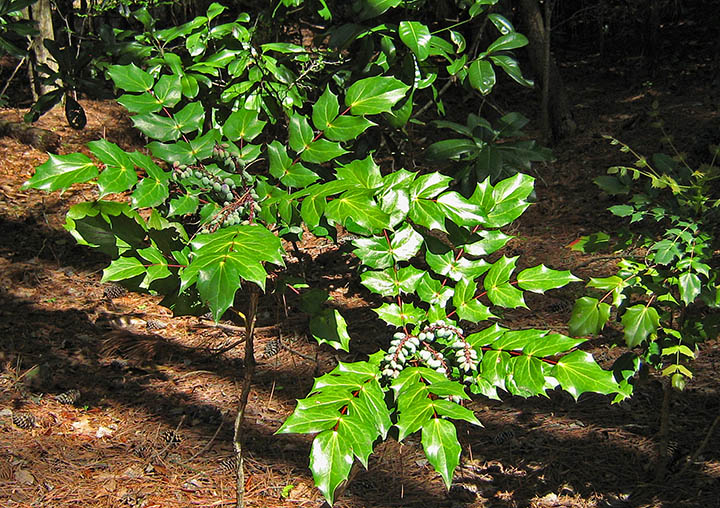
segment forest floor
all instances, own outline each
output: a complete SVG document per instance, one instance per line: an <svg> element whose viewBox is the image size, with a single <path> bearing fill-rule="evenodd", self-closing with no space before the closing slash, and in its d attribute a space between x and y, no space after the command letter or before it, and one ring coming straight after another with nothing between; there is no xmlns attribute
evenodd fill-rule
<svg viewBox="0 0 720 508"><path fill-rule="evenodd" d="M88 185L61 194L19 189L48 155L5 137L0 140L0 507L210 507L234 504L234 479L227 458L232 455L232 429L242 368L242 347L227 348L240 338L235 330L193 317L174 317L150 295L118 294L100 280L107 259L77 245L62 226L67 208L94 195ZM719 410L720 349L716 340L703 345L694 366L697 373L684 392L673 399L670 434L678 445L677 462L663 482L653 483L662 386L657 377L639 387L633 399L613 406L605 396L582 396L578 402L560 392L529 400L505 395L502 402L478 398L469 403L485 428L461 427L462 461L450 493L424 458L418 438L382 444L335 505L342 508L437 507L574 507L611 506L720 507L720 431L713 435L703 454L680 474L684 460L695 451ZM649 108L656 99L678 145L691 155L701 154L708 142L720 140L718 109L712 107L702 61L690 62L682 72L662 73L665 79L642 78L628 62L623 69L592 59L565 57L563 70L580 130L554 148L556 161L535 167L537 201L520 220L505 253L587 277L611 274L613 262L569 251L565 246L583 234L618 227L605 208L613 203L591 183L611 165L630 162L601 136L610 133L647 155L660 149L660 133L650 126ZM307 467L310 436L273 436L298 399L306 396L315 374L330 370L337 361L357 358L321 347L307 339L305 318L288 302L270 294L262 299L257 344L258 357L282 339L278 354L261 358L246 418L246 498L250 507L320 506L322 501ZM308 241L301 246L313 259L307 267L312 283L328 289L350 325L349 333L363 353L385 332L345 255L334 245ZM62 135L61 153L86 152L85 142L104 137L128 150L141 149L144 142L134 135L126 112L112 101L80 100L89 120L83 131L69 129L60 109L43 116L37 125ZM532 327L565 332L572 302L584 291L580 283L530 302L530 309L506 314L506 321L514 328ZM585 346L605 366L619 353L611 332ZM518 91L502 106L533 117L537 101L530 91ZM62 404L55 396L78 389L80 398L73 404ZM30 414L32 425L25 429L13 424L12 415ZM0 119L19 119L24 110L2 109ZM121 329L109 332L101 326L110 320ZM457 111L467 111L467 105L457 98ZM109 337L114 348L101 349ZM418 155L418 169L427 168Z"/></svg>

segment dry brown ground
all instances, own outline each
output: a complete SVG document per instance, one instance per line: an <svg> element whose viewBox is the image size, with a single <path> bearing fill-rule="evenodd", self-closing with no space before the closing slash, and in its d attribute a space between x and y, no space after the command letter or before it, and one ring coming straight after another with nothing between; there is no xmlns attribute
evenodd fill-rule
<svg viewBox="0 0 720 508"><path fill-rule="evenodd" d="M173 318L154 297L130 294L108 301L99 278L107 260L77 245L61 227L68 206L92 196L92 188L83 185L62 195L20 190L20 186L48 156L4 137L0 141L0 481L1 507L207 507L229 505L234 501L233 479L221 462L231 454L232 424L243 363L240 348L219 352L238 338L226 330L204 326L196 317ZM704 454L683 475L671 474L661 486L651 484L661 390L656 380L641 387L633 400L613 407L605 396L583 396L578 403L558 392L545 399L524 400L506 395L502 403L477 399L470 404L486 428L460 427L464 461L455 475L459 485L448 493L424 458L417 438L383 444L337 504L340 508L581 506L720 507L720 431L713 436ZM580 276L610 274L611 266L571 252L563 247L583 233L615 227L591 179L622 158L599 137L610 132L646 152L657 149L658 134L649 127L648 109L652 99L658 98L684 144L694 150L699 123L710 122L718 116L706 103L707 91L697 79L701 68L677 75L675 81L648 87L589 61L565 68L581 131L556 149L557 161L537 168L539 201L521 220L508 252L522 255L525 262L572 269ZM247 417L247 498L251 507L320 506L321 500L307 468L308 436L272 436L299 398L306 395L314 375L347 358L307 341L303 317L291 309L287 318L279 299L268 295L262 302L258 352L281 334L290 348L260 362ZM350 332L362 352L371 350L382 328L344 260L334 247L307 243L312 281L329 289L350 323ZM701 347L695 380L674 402L671 432L685 455L693 452L720 409L718 390L720 352L715 341ZM38 124L63 135L62 153L86 150L84 143L103 136L126 149L139 149L143 142L132 135L124 110L112 103L83 100L89 121L85 131L71 131L59 110L44 116ZM512 326L566 329L570 301L582 291L580 285L531 302L531 310L507 314ZM108 336L95 322L107 314L133 317L121 346L136 349L101 355L101 341ZM587 346L602 362L610 362L619 352L603 337ZM81 391L76 405L59 404L53 397L72 389ZM27 430L12 424L11 413L32 415L35 425ZM21 111L0 110L1 118L19 118ZM531 112L535 99L527 94L519 97ZM590 69L599 79L587 80ZM175 434L180 442L166 442Z"/></svg>

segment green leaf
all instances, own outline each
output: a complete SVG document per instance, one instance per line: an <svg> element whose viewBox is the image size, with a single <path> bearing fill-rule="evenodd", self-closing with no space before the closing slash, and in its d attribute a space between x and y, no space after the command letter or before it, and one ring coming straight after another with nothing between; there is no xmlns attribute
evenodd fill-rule
<svg viewBox="0 0 720 508"><path fill-rule="evenodd" d="M341 164L336 170L336 175L338 179L363 189L374 190L378 188L382 183L382 177L379 166L375 163L371 155L363 159L356 159L349 163L344 165Z"/></svg>
<svg viewBox="0 0 720 508"><path fill-rule="evenodd" d="M692 304L701 292L701 280L697 275L691 272L685 272L678 277L678 286L681 298L686 305Z"/></svg>
<svg viewBox="0 0 720 508"><path fill-rule="evenodd" d="M415 55L420 63L429 57L429 45L431 36L430 31L426 25L416 21L400 21L398 28L398 33L401 40Z"/></svg>
<svg viewBox="0 0 720 508"><path fill-rule="evenodd" d="M148 92L153 88L154 80L152 76L132 63L124 66L120 65L111 65L108 71L108 74L117 87L129 92Z"/></svg>
<svg viewBox="0 0 720 508"><path fill-rule="evenodd" d="M353 461L352 448L347 446L341 441L341 437L337 430L327 430L317 435L313 442L310 454L310 468L313 474L315 484L322 493L329 504L333 505L335 489L342 483L347 480Z"/></svg>
<svg viewBox="0 0 720 508"><path fill-rule="evenodd" d="M599 301L597 299L589 297L581 297L575 303L573 308L569 325L569 334L576 336L580 336L597 335L603 329L609 318L610 314L610 305Z"/></svg>
<svg viewBox="0 0 720 508"><path fill-rule="evenodd" d="M334 159L348 152L348 151L341 147L340 143L329 141L325 139L317 139L308 145L301 155L302 160L311 163L320 164Z"/></svg>
<svg viewBox="0 0 720 508"><path fill-rule="evenodd" d="M176 198L170 200L169 207L168 216L183 215L191 214L195 213L199 205L199 194L189 192Z"/></svg>
<svg viewBox="0 0 720 508"><path fill-rule="evenodd" d="M465 319L474 322L480 322L497 316L493 315L489 308L478 301L475 297L477 286L473 280L461 279L457 284L454 291L453 300L453 305L455 306L457 314L460 319Z"/></svg>
<svg viewBox="0 0 720 508"><path fill-rule="evenodd" d="M148 93L144 93L139 95L128 94L124 94L117 99L117 102L124 106L130 113L139 113L143 114L152 113L162 110L162 104L154 97Z"/></svg>
<svg viewBox="0 0 720 508"><path fill-rule="evenodd" d="M326 89L314 105L312 109L312 121L315 128L320 131L325 131L337 117L339 112L339 103L336 95L331 92L329 86L326 86Z"/></svg>
<svg viewBox="0 0 720 508"><path fill-rule="evenodd" d="M490 255L505 246L509 240L514 237L507 235L498 230L482 230L477 233L482 239L469 244L462 245L462 249L469 255L478 257Z"/></svg>
<svg viewBox="0 0 720 508"><path fill-rule="evenodd" d="M583 393L590 392L605 394L616 393L620 388L615 381L612 372L604 370L596 363L591 354L584 351L576 351L561 358L551 371L552 376L556 378L562 388L568 392L576 399Z"/></svg>
<svg viewBox="0 0 720 508"><path fill-rule="evenodd" d="M550 269L543 265L539 265L534 267L526 269L520 272L517 277L518 286L525 290L541 294L548 290L562 287L571 282L581 281L567 270L562 271Z"/></svg>
<svg viewBox="0 0 720 508"><path fill-rule="evenodd" d="M162 116L152 113L137 115L131 118L135 127L142 131L147 137L161 141L170 141L177 140L180 135L180 131L176 123L173 119Z"/></svg>
<svg viewBox="0 0 720 508"><path fill-rule="evenodd" d="M290 118L288 129L289 133L289 146L297 153L303 152L313 140L313 130L305 116L297 114L293 114Z"/></svg>
<svg viewBox="0 0 720 508"><path fill-rule="evenodd" d="M454 293L452 288L442 284L440 281L433 279L429 273L425 273L421 280L418 283L416 289L417 293L421 300L432 305L437 305L444 307L447 301L452 298Z"/></svg>
<svg viewBox="0 0 720 508"><path fill-rule="evenodd" d="M193 102L188 104L179 111L173 115L176 123L175 128L184 133L188 133L202 130L205 114L203 104L199 102Z"/></svg>
<svg viewBox="0 0 720 508"><path fill-rule="evenodd" d="M396 304L386 304L381 305L379 308L373 310L381 319L387 323L397 327L403 327L412 324L416 324L423 320L425 316L425 312L411 304L403 304L401 307Z"/></svg>
<svg viewBox="0 0 720 508"><path fill-rule="evenodd" d="M353 253L360 258L361 262L371 268L382 269L389 267L393 265L393 258L387 241L383 238L375 237L369 238L360 238L353 240L353 244L356 248Z"/></svg>
<svg viewBox="0 0 720 508"><path fill-rule="evenodd" d="M325 343L337 350L342 350L349 352L349 344L350 338L347 332L347 325L344 319L338 310L327 308L320 313L314 316L310 321L310 331L319 345Z"/></svg>
<svg viewBox="0 0 720 508"><path fill-rule="evenodd" d="M526 397L538 395L545 393L545 376L543 372L543 362L537 358L531 356L524 355L513 357L509 361L509 368L512 373L509 382L508 388L511 393L521 396Z"/></svg>
<svg viewBox="0 0 720 508"><path fill-rule="evenodd" d="M327 139L334 141L347 141L355 139L368 128L377 124L361 116L338 116L326 127L324 134Z"/></svg>
<svg viewBox="0 0 720 508"><path fill-rule="evenodd" d="M628 286L628 281L625 280L616 275L614 276L599 278L592 277L588 283L587 287L595 288L611 292L613 296L613 305L618 306L625 300L625 296L622 291Z"/></svg>
<svg viewBox="0 0 720 508"><path fill-rule="evenodd" d="M237 111L232 112L223 125L223 133L225 137L231 141L235 141L241 139L247 142L251 141L259 135L263 130L267 122L259 119L257 112L243 108Z"/></svg>
<svg viewBox="0 0 720 508"><path fill-rule="evenodd" d="M345 99L345 104L350 108L352 115L366 115L377 114L391 111L392 107L404 97L409 87L400 81L394 78L381 76L362 79L356 82L348 88Z"/></svg>
<svg viewBox="0 0 720 508"><path fill-rule="evenodd" d="M433 408L438 415L458 420L463 420L474 425L482 427L482 425L475 415L474 412L454 402L442 399L437 399L433 401ZM430 386L430 391L435 393L434 388L438 386L438 382Z"/></svg>
<svg viewBox="0 0 720 508"><path fill-rule="evenodd" d="M76 153L65 155L57 155L49 154L49 160L36 168L35 174L27 181L23 184L23 188L33 188L41 190L50 191L69 188L72 184L86 182L94 178L98 175L98 169L89 157L80 153Z"/></svg>
<svg viewBox="0 0 720 508"><path fill-rule="evenodd" d="M675 258L679 258L682 255L676 241L665 239L654 244L649 250L654 253L654 259L656 263L663 265L670 264Z"/></svg>
<svg viewBox="0 0 720 508"><path fill-rule="evenodd" d="M133 208L144 208L157 206L164 202L169 196L169 191L168 182L170 178L170 173L165 172L157 166L149 156L138 152L134 152L130 155L135 165L143 169L148 174L137 185L131 197Z"/></svg>
<svg viewBox="0 0 720 508"><path fill-rule="evenodd" d="M422 444L428 461L432 464L436 471L440 473L448 490L452 482L452 478L454 471L458 464L461 451L461 447L458 441L455 426L449 421L439 418L435 418L423 426L422 433Z"/></svg>
<svg viewBox="0 0 720 508"><path fill-rule="evenodd" d="M115 144L103 139L89 142L88 146L92 152L106 167L98 179L98 184L101 195L122 192L134 186L137 181L137 175L135 171L133 162L128 154Z"/></svg>
<svg viewBox="0 0 720 508"><path fill-rule="evenodd" d="M511 274L514 270L518 256L510 258L503 256L492 264L484 280L484 286L487 291L489 291L508 282Z"/></svg>
<svg viewBox="0 0 720 508"><path fill-rule="evenodd" d="M190 264L181 274L181 292L195 282L202 298L210 307L214 317L217 321L227 309L232 306L235 294L243 280L254 282L264 290L267 275L262 262L271 262L279 266L284 266L282 255L284 251L279 239L264 227L255 225L227 227L215 233L198 235L192 243L195 254Z"/></svg>
<svg viewBox="0 0 720 508"><path fill-rule="evenodd" d="M650 336L655 336L660 325L659 316L657 310L653 307L642 304L637 304L627 309L622 317L622 323L624 327L624 336L627 346L631 348L640 344Z"/></svg>
<svg viewBox="0 0 720 508"><path fill-rule="evenodd" d="M180 76L176 74L172 75L165 75L161 76L155 85L154 90L155 97L161 106L172 108L181 100L181 87Z"/></svg>
<svg viewBox="0 0 720 508"><path fill-rule="evenodd" d="M388 227L389 216L379 208L377 204L372 198L372 193L368 191L358 189L345 192L337 198L329 202L326 207L326 216L330 219L334 220L339 223L345 225L350 219L359 225L372 231L379 230Z"/></svg>
<svg viewBox="0 0 720 508"><path fill-rule="evenodd" d="M516 32L512 32L501 36L488 46L486 52L487 54L500 51L505 51L522 47L528 44L528 39L522 34Z"/></svg>
<svg viewBox="0 0 720 508"><path fill-rule="evenodd" d="M122 256L113 260L109 266L103 271L103 276L100 282L116 281L128 279L137 276L146 272L146 269L140 260L134 257L128 257Z"/></svg>
<svg viewBox="0 0 720 508"><path fill-rule="evenodd" d="M446 215L458 225L467 226L473 226L486 222L486 217L482 209L477 205L465 198L457 192L451 191L440 195L437 199L437 203L441 205Z"/></svg>
<svg viewBox="0 0 720 508"><path fill-rule="evenodd" d="M477 59L471 63L468 69L468 78L471 86L475 89L485 95L489 94L492 90L496 82L496 76L492 64L485 60Z"/></svg>

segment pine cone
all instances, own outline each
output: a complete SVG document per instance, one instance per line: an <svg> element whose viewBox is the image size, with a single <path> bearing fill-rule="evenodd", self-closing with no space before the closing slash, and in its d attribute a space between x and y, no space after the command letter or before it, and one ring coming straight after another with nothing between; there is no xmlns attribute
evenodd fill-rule
<svg viewBox="0 0 720 508"><path fill-rule="evenodd" d="M281 345L280 341L277 337L266 344L261 358L265 359L270 358L277 355L279 353Z"/></svg>
<svg viewBox="0 0 720 508"><path fill-rule="evenodd" d="M24 429L29 429L35 427L35 420L34 416L28 413L17 413L12 415L12 420L13 424L18 427Z"/></svg>
<svg viewBox="0 0 720 508"><path fill-rule="evenodd" d="M231 473L235 472L237 469L237 461L235 456L230 456L220 461L218 465L218 469L224 472Z"/></svg>
<svg viewBox="0 0 720 508"><path fill-rule="evenodd" d="M56 396L55 399L58 403L69 405L73 405L80 399L81 395L80 391L76 389L72 389Z"/></svg>
<svg viewBox="0 0 720 508"><path fill-rule="evenodd" d="M167 443L178 443L182 441L182 437L176 432L174 430L170 430L165 432L160 437Z"/></svg>
<svg viewBox="0 0 720 508"><path fill-rule="evenodd" d="M146 328L149 330L156 330L163 329L167 327L167 323L164 322L159 320L155 320L151 319L146 322Z"/></svg>
<svg viewBox="0 0 720 508"><path fill-rule="evenodd" d="M104 297L109 300L113 300L114 299L119 298L127 294L127 290L123 287L119 285L115 284L111 284L106 286L104 290Z"/></svg>
<svg viewBox="0 0 720 508"><path fill-rule="evenodd" d="M508 429L500 432L494 437L494 444L501 445L505 443L514 439L515 437L514 431L512 429Z"/></svg>

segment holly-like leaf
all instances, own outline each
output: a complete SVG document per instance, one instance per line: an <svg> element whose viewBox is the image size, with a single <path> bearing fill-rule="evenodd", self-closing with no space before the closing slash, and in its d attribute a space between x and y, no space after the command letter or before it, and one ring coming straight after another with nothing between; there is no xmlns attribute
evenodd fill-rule
<svg viewBox="0 0 720 508"><path fill-rule="evenodd" d="M422 278L418 283L416 289L417 293L421 300L432 305L444 306L447 301L453 296L453 289L443 284L439 281L433 278L429 273L425 273Z"/></svg>
<svg viewBox="0 0 720 508"><path fill-rule="evenodd" d="M518 286L525 290L538 293L543 293L548 290L562 287L571 282L581 281L567 270L563 271L550 269L543 265L539 265L534 267L526 269L520 272L517 277Z"/></svg>
<svg viewBox="0 0 720 508"><path fill-rule="evenodd" d="M654 336L657 332L657 330L660 325L660 319L657 311L654 307L642 304L637 304L627 309L622 317L622 322L624 329L624 337L627 345L631 348L640 344L650 336Z"/></svg>
<svg viewBox="0 0 720 508"><path fill-rule="evenodd" d="M526 397L538 395L545 393L545 378L542 361L537 358L525 355L513 357L509 360L509 369L512 374L509 380L508 388L511 393L521 396Z"/></svg>
<svg viewBox="0 0 720 508"><path fill-rule="evenodd" d="M350 338L347 332L347 325L344 319L337 309L326 308L320 313L314 316L310 321L310 330L313 337L320 344L326 343L337 350L342 350L349 352L349 344Z"/></svg>
<svg viewBox="0 0 720 508"><path fill-rule="evenodd" d="M337 117L339 112L339 103L336 95L331 92L329 86L326 86L326 89L313 106L312 115L313 124L318 131L325 131Z"/></svg>
<svg viewBox="0 0 720 508"><path fill-rule="evenodd" d="M263 130L267 122L259 119L257 111L244 109L232 112L225 122L222 129L224 136L231 141L235 141L241 139L244 141L249 142L256 138Z"/></svg>
<svg viewBox="0 0 720 508"><path fill-rule="evenodd" d="M411 304L403 304L401 307L396 304L390 304L386 303L373 310L382 320L391 325L398 327L403 327L412 324L416 324L423 320L425 316L425 312Z"/></svg>
<svg viewBox="0 0 720 508"><path fill-rule="evenodd" d="M155 85L154 90L154 97L160 105L169 108L173 107L181 100L181 79L179 75L175 74L171 75L165 75L161 76Z"/></svg>
<svg viewBox="0 0 720 508"><path fill-rule="evenodd" d="M345 104L350 108L352 115L366 115L377 114L391 111L393 106L404 97L409 87L400 81L392 77L378 76L359 80L348 88L345 99Z"/></svg>
<svg viewBox="0 0 720 508"><path fill-rule="evenodd" d="M199 131L201 131L205 116L205 111L203 105L199 102L193 102L188 104L175 114L174 113L175 129L182 133L189 133Z"/></svg>
<svg viewBox="0 0 720 508"><path fill-rule="evenodd" d="M363 159L357 159L347 164L339 166L336 170L336 175L338 179L363 189L373 190L378 188L382 183L382 177L379 166L374 161L371 155Z"/></svg>
<svg viewBox="0 0 720 508"><path fill-rule="evenodd" d="M222 315L233 303L235 294L243 280L254 282L264 290L267 273L263 266L263 262L271 262L277 265L284 266L282 255L284 251L278 238L262 226L249 225L225 228L215 233L198 235L192 243L195 253L190 264L181 274L181 292L195 282L202 298L210 307L215 319L219 320Z"/></svg>
<svg viewBox="0 0 720 508"><path fill-rule="evenodd" d="M462 246L463 250L469 255L478 257L490 255L505 246L509 240L514 237L507 235L498 230L484 230L477 232L481 239Z"/></svg>
<svg viewBox="0 0 720 508"><path fill-rule="evenodd" d="M94 178L98 175L98 169L89 157L80 153L65 155L56 155L50 154L48 161L37 167L34 175L27 181L23 184L23 188L33 188L41 190L50 191L69 188L72 184L77 183L86 182Z"/></svg>
<svg viewBox="0 0 720 508"><path fill-rule="evenodd" d="M400 21L398 28L398 33L401 40L415 55L420 63L429 57L429 47L431 35L428 27L420 22L414 21Z"/></svg>
<svg viewBox="0 0 720 508"><path fill-rule="evenodd" d="M342 483L347 480L353 461L352 447L346 446L337 430L327 430L317 435L313 442L310 454L310 466L315 484L322 493L329 504L333 505L335 489Z"/></svg>
<svg viewBox="0 0 720 508"><path fill-rule="evenodd" d="M561 358L551 371L551 375L559 382L561 387L568 392L576 399L583 393L590 392L605 394L616 393L620 388L615 381L612 372L604 370L597 364L590 353L583 351L576 351Z"/></svg>
<svg viewBox="0 0 720 508"><path fill-rule="evenodd" d="M603 329L609 318L611 309L609 304L601 302L594 298L588 297L581 297L574 304L569 325L569 331L571 335L580 336L596 335Z"/></svg>
<svg viewBox="0 0 720 508"><path fill-rule="evenodd" d="M368 128L376 124L361 116L346 116L337 117L329 123L324 132L326 138L333 141L347 141L355 139Z"/></svg>
<svg viewBox="0 0 720 508"><path fill-rule="evenodd" d="M466 279L461 279L455 287L453 298L453 305L455 306L458 317L464 319L475 322L479 322L491 318L498 317L491 313L489 308L478 301L475 296L477 286L474 281Z"/></svg>
<svg viewBox="0 0 720 508"><path fill-rule="evenodd" d="M334 220L339 223L345 225L350 219L359 225L372 231L384 229L388 226L389 215L382 211L374 200L372 192L358 189L348 191L328 203L326 207L326 216L330 219Z"/></svg>
<svg viewBox="0 0 720 508"><path fill-rule="evenodd" d="M334 159L348 152L337 142L328 141L327 139L318 139L309 143L301 155L302 160L311 163L320 164Z"/></svg>
<svg viewBox="0 0 720 508"><path fill-rule="evenodd" d="M180 135L180 130L175 121L171 118L166 117L153 113L137 115L131 118L135 127L145 134L147 137L161 141L173 141L178 139Z"/></svg>
<svg viewBox="0 0 720 508"><path fill-rule="evenodd" d="M146 269L140 260L135 257L120 256L112 261L110 265L104 269L101 282L116 281L128 279L137 276L146 272Z"/></svg>
<svg viewBox="0 0 720 508"><path fill-rule="evenodd" d="M111 65L108 71L108 74L118 88L125 90L127 92L148 92L152 89L154 82L152 76L132 63L128 65Z"/></svg>
<svg viewBox="0 0 720 508"><path fill-rule="evenodd" d="M313 130L305 116L297 114L293 114L290 118L288 129L289 135L289 146L297 153L303 152L313 140Z"/></svg>
<svg viewBox="0 0 720 508"><path fill-rule="evenodd" d="M678 279L678 286L681 298L686 305L692 304L701 292L701 280L696 274L688 271L680 275Z"/></svg>
<svg viewBox="0 0 720 508"><path fill-rule="evenodd" d="M154 97L148 93L143 93L138 95L132 94L124 94L117 99L117 102L124 106L129 112L143 114L159 112L162 108L162 104Z"/></svg>
<svg viewBox="0 0 720 508"><path fill-rule="evenodd" d="M452 482L452 478L454 471L458 464L461 451L461 447L458 441L455 427L450 421L440 418L434 418L423 426L421 440L426 456L437 472L441 474L447 489L449 489Z"/></svg>

